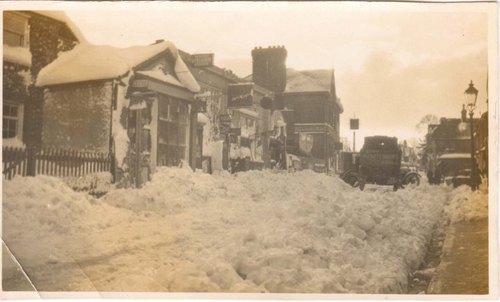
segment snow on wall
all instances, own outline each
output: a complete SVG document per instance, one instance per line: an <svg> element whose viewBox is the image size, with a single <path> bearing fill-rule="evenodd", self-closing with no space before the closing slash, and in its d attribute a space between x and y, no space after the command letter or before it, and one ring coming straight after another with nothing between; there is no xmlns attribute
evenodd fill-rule
<svg viewBox="0 0 500 302"><path fill-rule="evenodd" d="M25 66L30 67L32 62L32 57L31 53L29 49L25 47L15 47L5 44L3 44L3 60L13 63L19 64Z"/></svg>
<svg viewBox="0 0 500 302"><path fill-rule="evenodd" d="M112 133L114 144L115 158L117 162L117 166L120 168L124 168L124 160L128 152L129 144L130 141L127 133L126 124L123 124L124 121L122 121L124 112L123 109L128 108L130 103L130 100L126 98L127 86L119 85L117 91L116 102L117 106L116 109L113 113L112 129ZM121 81L127 85L133 73L132 72L125 78Z"/></svg>
<svg viewBox="0 0 500 302"><path fill-rule="evenodd" d="M251 150L247 147L243 147L231 146L229 157L232 159L243 159L247 157L251 158Z"/></svg>
<svg viewBox="0 0 500 302"><path fill-rule="evenodd" d="M85 44L77 45L73 50L60 54L56 60L41 70L35 84L40 87L59 84L63 84L94 80L113 79L125 75L128 71L142 63L169 49L173 54L175 61L174 70L179 81L185 87L192 92L198 92L200 87L179 55L176 46L170 42L163 42L145 46L134 46L126 48L118 48L106 45L97 45Z"/></svg>
<svg viewBox="0 0 500 302"><path fill-rule="evenodd" d="M15 138L3 138L2 141L2 147L9 147L20 148L24 148L25 146L25 144L17 137L13 137Z"/></svg>

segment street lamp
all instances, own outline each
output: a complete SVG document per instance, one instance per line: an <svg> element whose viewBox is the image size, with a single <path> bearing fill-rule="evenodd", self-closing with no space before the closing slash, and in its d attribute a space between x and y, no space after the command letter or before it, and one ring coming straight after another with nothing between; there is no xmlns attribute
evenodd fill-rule
<svg viewBox="0 0 500 302"><path fill-rule="evenodd" d="M471 188L474 192L476 188L476 174L475 167L476 169L474 150L474 139L473 120L474 110L476 107L476 103L478 92L473 83L471 79L469 86L464 93L466 104L467 109L469 113L471 126Z"/></svg>

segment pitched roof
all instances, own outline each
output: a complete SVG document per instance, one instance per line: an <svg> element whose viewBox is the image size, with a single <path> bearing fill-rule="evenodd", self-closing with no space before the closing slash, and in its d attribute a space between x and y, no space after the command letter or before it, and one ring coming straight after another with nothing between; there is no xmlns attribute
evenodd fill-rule
<svg viewBox="0 0 500 302"><path fill-rule="evenodd" d="M156 44L141 46L134 46L126 48L118 48L106 45L94 45L88 44L78 45L72 50L67 52L61 53L57 59L42 69L39 74L36 83L37 86L47 86L97 80L101 80L117 78L126 74L135 67L144 62L167 50L170 50L175 60L175 78L185 87L193 92L197 92L201 89L198 84L180 57L174 44L170 42L165 41Z"/></svg>
<svg viewBox="0 0 500 302"><path fill-rule="evenodd" d="M287 69L287 83L286 87L285 92L313 92L324 91L329 92L329 88L324 86L320 82L313 79L304 74L303 72L292 69Z"/></svg>

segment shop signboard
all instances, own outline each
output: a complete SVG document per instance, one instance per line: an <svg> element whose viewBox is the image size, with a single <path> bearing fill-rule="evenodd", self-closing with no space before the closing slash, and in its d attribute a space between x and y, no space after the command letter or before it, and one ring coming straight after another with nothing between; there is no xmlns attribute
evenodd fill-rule
<svg viewBox="0 0 500 302"><path fill-rule="evenodd" d="M230 130L231 118L229 114L220 114L219 116L220 134L225 135L225 134L229 134Z"/></svg>
<svg viewBox="0 0 500 302"><path fill-rule="evenodd" d="M144 89L148 87L148 80L133 80L132 85L133 88L140 89Z"/></svg>
<svg viewBox="0 0 500 302"><path fill-rule="evenodd" d="M241 136L241 128L230 128L230 134L238 136Z"/></svg>
<svg viewBox="0 0 500 302"><path fill-rule="evenodd" d="M294 129L296 133L325 133L326 129L325 124L295 124L295 125Z"/></svg>
<svg viewBox="0 0 500 302"><path fill-rule="evenodd" d="M228 91L227 89L228 99L228 108L249 107L253 105L253 83L247 84L234 84L228 85Z"/></svg>
<svg viewBox="0 0 500 302"><path fill-rule="evenodd" d="M311 153L313 146L313 136L310 134L304 133L300 133L299 136L299 149L301 154L308 155Z"/></svg>
<svg viewBox="0 0 500 302"><path fill-rule="evenodd" d="M214 65L214 54L212 53L205 53L203 54L193 54L192 57L192 63L194 67L209 67Z"/></svg>
<svg viewBox="0 0 500 302"><path fill-rule="evenodd" d="M350 130L358 130L359 128L359 119L350 119Z"/></svg>

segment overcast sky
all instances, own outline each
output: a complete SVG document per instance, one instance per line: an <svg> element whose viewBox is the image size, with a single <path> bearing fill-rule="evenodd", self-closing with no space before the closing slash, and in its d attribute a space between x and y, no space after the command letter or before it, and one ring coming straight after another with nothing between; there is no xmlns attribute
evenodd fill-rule
<svg viewBox="0 0 500 302"><path fill-rule="evenodd" d="M251 50L256 46L283 45L288 49L287 67L298 69L324 69L335 68L337 92L346 110L341 118L341 135L353 140L348 122L355 114L360 120L361 129L357 135L357 148L361 148L363 135L394 135L404 140L415 135L414 127L425 114L434 114L439 117L459 117L464 100L463 93L471 79L479 91L477 114L486 111L487 43L487 14L471 10L459 12L453 4L435 6L435 12L424 12L417 6L400 5L393 9L380 3L280 3L162 3L153 7L144 6L133 10L107 6L107 10L94 10L90 7L79 11L67 11L68 16L72 19L91 43L112 45L122 47L141 44L149 44L160 38L171 41L179 48L192 53L210 51L215 53L216 65L233 70L238 75L245 76L251 73Z"/></svg>

